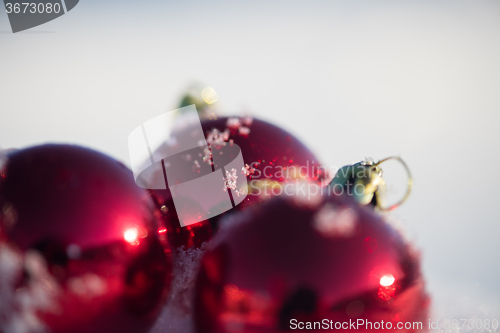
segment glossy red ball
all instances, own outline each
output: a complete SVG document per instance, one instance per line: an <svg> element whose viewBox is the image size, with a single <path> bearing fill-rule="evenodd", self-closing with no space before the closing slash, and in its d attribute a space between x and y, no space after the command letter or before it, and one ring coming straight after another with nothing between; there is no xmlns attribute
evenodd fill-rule
<svg viewBox="0 0 500 333"><path fill-rule="evenodd" d="M248 185L248 194L244 201L231 210L213 218L185 227L180 225L173 200L169 189L163 190L152 190L160 208L164 212L166 226L171 243L177 248L183 245L185 249L193 247L199 247L216 233L221 217L263 201L276 194L276 185L301 179L307 179L311 181L320 181L324 176L325 170L320 167L318 160L312 152L294 136L279 127L264 121L247 117L221 117L214 120L204 120L201 124L206 136L208 144L212 147L211 154L218 156L213 165L215 171L231 162L240 150L219 150L217 145L222 142L228 146L237 145L240 149L246 166L245 170L236 170L236 177L247 177ZM205 168L210 162L206 152L201 148L193 150L185 160L184 170L189 170L194 174L199 173L200 165ZM190 135L189 127L178 134L177 140L182 140L182 135Z"/></svg>
<svg viewBox="0 0 500 333"><path fill-rule="evenodd" d="M294 196L285 196L273 199L255 210L239 212L237 219L230 226L222 228L212 241L202 261L197 283L194 315L197 333L244 333L293 331L304 328L319 332L325 329L338 329L368 332L380 330L380 322L388 323L394 328L400 322L420 322L426 327L428 301L419 267L419 259L411 247L396 230L368 208L359 206L348 197L325 196L315 203L310 200L305 203ZM371 322L372 326L359 326L355 330L350 326L335 327L336 323L362 322ZM405 331L418 331L412 328Z"/></svg>
<svg viewBox="0 0 500 333"><path fill-rule="evenodd" d="M89 149L68 145L43 145L9 153L0 181L0 284L0 331L12 331L34 332L43 328L53 332L148 332L167 297L171 276L171 251L166 239L161 239L158 233L159 221L153 202L148 193L135 184L132 173L124 165L105 155Z"/></svg>

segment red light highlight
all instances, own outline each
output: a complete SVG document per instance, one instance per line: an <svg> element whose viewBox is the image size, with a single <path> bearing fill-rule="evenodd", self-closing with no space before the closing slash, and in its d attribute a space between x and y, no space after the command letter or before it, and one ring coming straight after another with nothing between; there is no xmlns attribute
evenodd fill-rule
<svg viewBox="0 0 500 333"><path fill-rule="evenodd" d="M380 285L384 287L388 287L392 285L395 281L395 279L393 275L392 274L388 274L383 276L382 276L380 280Z"/></svg>
<svg viewBox="0 0 500 333"><path fill-rule="evenodd" d="M133 245L139 244L138 243L139 232L137 228L129 228L131 229L127 229L124 233L124 237L125 241Z"/></svg>

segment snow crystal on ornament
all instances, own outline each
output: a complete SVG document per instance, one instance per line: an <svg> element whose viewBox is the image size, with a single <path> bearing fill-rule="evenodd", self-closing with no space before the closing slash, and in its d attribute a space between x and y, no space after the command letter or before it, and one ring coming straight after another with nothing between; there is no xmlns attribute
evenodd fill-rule
<svg viewBox="0 0 500 333"><path fill-rule="evenodd" d="M242 174L246 175L247 176L248 176L255 173L256 169L252 167L251 167L247 164L246 163L244 167L242 167Z"/></svg>
<svg viewBox="0 0 500 333"><path fill-rule="evenodd" d="M213 157L212 149L217 149L221 147L226 145L229 140L229 135L230 133L228 129L227 129L222 132L215 128L214 128L207 134L206 141L208 145L204 148L204 152L203 161L208 163L209 165L213 165L212 157Z"/></svg>
<svg viewBox="0 0 500 333"><path fill-rule="evenodd" d="M330 204L326 204L315 214L313 226L318 232L324 236L329 237L350 237L354 234L357 224L357 214L352 208L335 208Z"/></svg>
<svg viewBox="0 0 500 333"><path fill-rule="evenodd" d="M218 129L214 128L208 134L206 140L209 146L214 147L216 147L225 146L227 141L228 141L230 133L228 129L227 129L222 132L221 133Z"/></svg>
<svg viewBox="0 0 500 333"><path fill-rule="evenodd" d="M239 190L235 190L235 194L236 193L238 197L241 196L242 196L246 195L245 190L246 189L242 188Z"/></svg>
<svg viewBox="0 0 500 333"><path fill-rule="evenodd" d="M245 116L241 118L241 122L245 125L247 126L251 126L253 122L253 118L250 116Z"/></svg>
<svg viewBox="0 0 500 333"><path fill-rule="evenodd" d="M240 135L244 136L248 136L250 132L250 129L246 126L250 126L253 122L253 118L249 117L244 117L240 118L236 117L229 117L226 122L226 126L233 131L233 133L237 130Z"/></svg>
<svg viewBox="0 0 500 333"><path fill-rule="evenodd" d="M245 116L243 117L230 117L227 119L226 126L231 129L238 129L243 126L251 126L253 122L253 118L249 116Z"/></svg>
<svg viewBox="0 0 500 333"><path fill-rule="evenodd" d="M226 193L227 191L227 189L235 190L236 188L236 181L238 177L236 173L236 169L233 168L229 171L226 170L226 177L223 177L224 185L223 189Z"/></svg>
<svg viewBox="0 0 500 333"><path fill-rule="evenodd" d="M204 152L203 161L208 163L209 165L213 165L212 158L212 153L209 147L205 147L204 150Z"/></svg>
<svg viewBox="0 0 500 333"><path fill-rule="evenodd" d="M250 132L250 129L247 127L241 126L243 127L239 127L238 132L240 135L244 136L248 136Z"/></svg>
<svg viewBox="0 0 500 333"><path fill-rule="evenodd" d="M226 126L231 129L238 129L241 125L240 119L237 117L229 117L226 122Z"/></svg>

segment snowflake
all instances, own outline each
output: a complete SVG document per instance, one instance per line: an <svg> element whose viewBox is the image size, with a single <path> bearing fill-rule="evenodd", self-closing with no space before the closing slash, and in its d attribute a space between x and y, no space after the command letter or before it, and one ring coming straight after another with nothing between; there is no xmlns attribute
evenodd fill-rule
<svg viewBox="0 0 500 333"><path fill-rule="evenodd" d="M205 147L204 150L204 152L203 161L208 163L209 165L213 165L212 158L212 153L209 147Z"/></svg>
<svg viewBox="0 0 500 333"><path fill-rule="evenodd" d="M226 125L229 129L234 130L238 130L238 133L243 136L247 136L250 132L250 129L246 126L250 126L253 122L253 118L246 116L248 117L237 118L239 117L231 117L227 119Z"/></svg>
<svg viewBox="0 0 500 333"><path fill-rule="evenodd" d="M247 176L248 176L255 173L256 169L252 167L251 167L247 164L245 164L245 167L242 167L242 174L246 175Z"/></svg>
<svg viewBox="0 0 500 333"><path fill-rule="evenodd" d="M241 126L240 128L239 126L238 133L243 136L248 136L250 132L250 129L247 127Z"/></svg>
<svg viewBox="0 0 500 333"><path fill-rule="evenodd" d="M201 168L200 164L197 159L196 161L195 159L193 169L194 172L198 172L198 173L200 172L200 168Z"/></svg>
<svg viewBox="0 0 500 333"><path fill-rule="evenodd" d="M240 119L237 117L230 117L227 119L226 126L229 128L234 129L238 129L241 125Z"/></svg>
<svg viewBox="0 0 500 333"><path fill-rule="evenodd" d="M247 126L251 126L253 122L253 118L249 116L245 116L240 119L243 124Z"/></svg>
<svg viewBox="0 0 500 333"><path fill-rule="evenodd" d="M208 163L209 165L213 165L212 156L213 158L212 149L216 149L226 145L229 140L230 131L227 129L222 132L215 128L214 128L207 134L206 141L208 146L204 148L204 152L203 161Z"/></svg>
<svg viewBox="0 0 500 333"><path fill-rule="evenodd" d="M245 195L245 192L243 188L239 189L241 190L235 190L235 192L239 198L240 195Z"/></svg>
<svg viewBox="0 0 500 333"><path fill-rule="evenodd" d="M223 191L227 192L227 189L235 190L236 188L236 181L238 177L236 173L236 169L233 168L229 171L226 170L226 177L223 177L224 185Z"/></svg>
<svg viewBox="0 0 500 333"><path fill-rule="evenodd" d="M206 140L208 144L208 145L216 147L217 146L225 146L229 138L230 131L227 129L222 132L221 133L218 129L214 128L208 134Z"/></svg>

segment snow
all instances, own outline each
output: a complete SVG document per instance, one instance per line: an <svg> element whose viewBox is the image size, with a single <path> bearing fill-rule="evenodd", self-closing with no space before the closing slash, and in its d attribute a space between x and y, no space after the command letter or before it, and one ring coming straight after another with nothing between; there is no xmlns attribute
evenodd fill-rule
<svg viewBox="0 0 500 333"><path fill-rule="evenodd" d="M3 333L39 333L46 332L47 328L43 324L37 317L37 311L48 311L55 312L59 310L55 300L60 291L57 283L53 277L48 273L44 259L37 251L27 251L24 256L14 249L2 243L0 246L0 327ZM25 285L16 289L16 285L19 279L22 275L23 269L29 277Z"/></svg>
<svg viewBox="0 0 500 333"><path fill-rule="evenodd" d="M174 275L171 287L169 299L157 321L150 332L153 333L189 333L193 332L192 318L195 283L200 261L208 246L208 242L204 242L200 248L191 248L187 250L182 247L178 248L175 254L174 260L173 275Z"/></svg>

